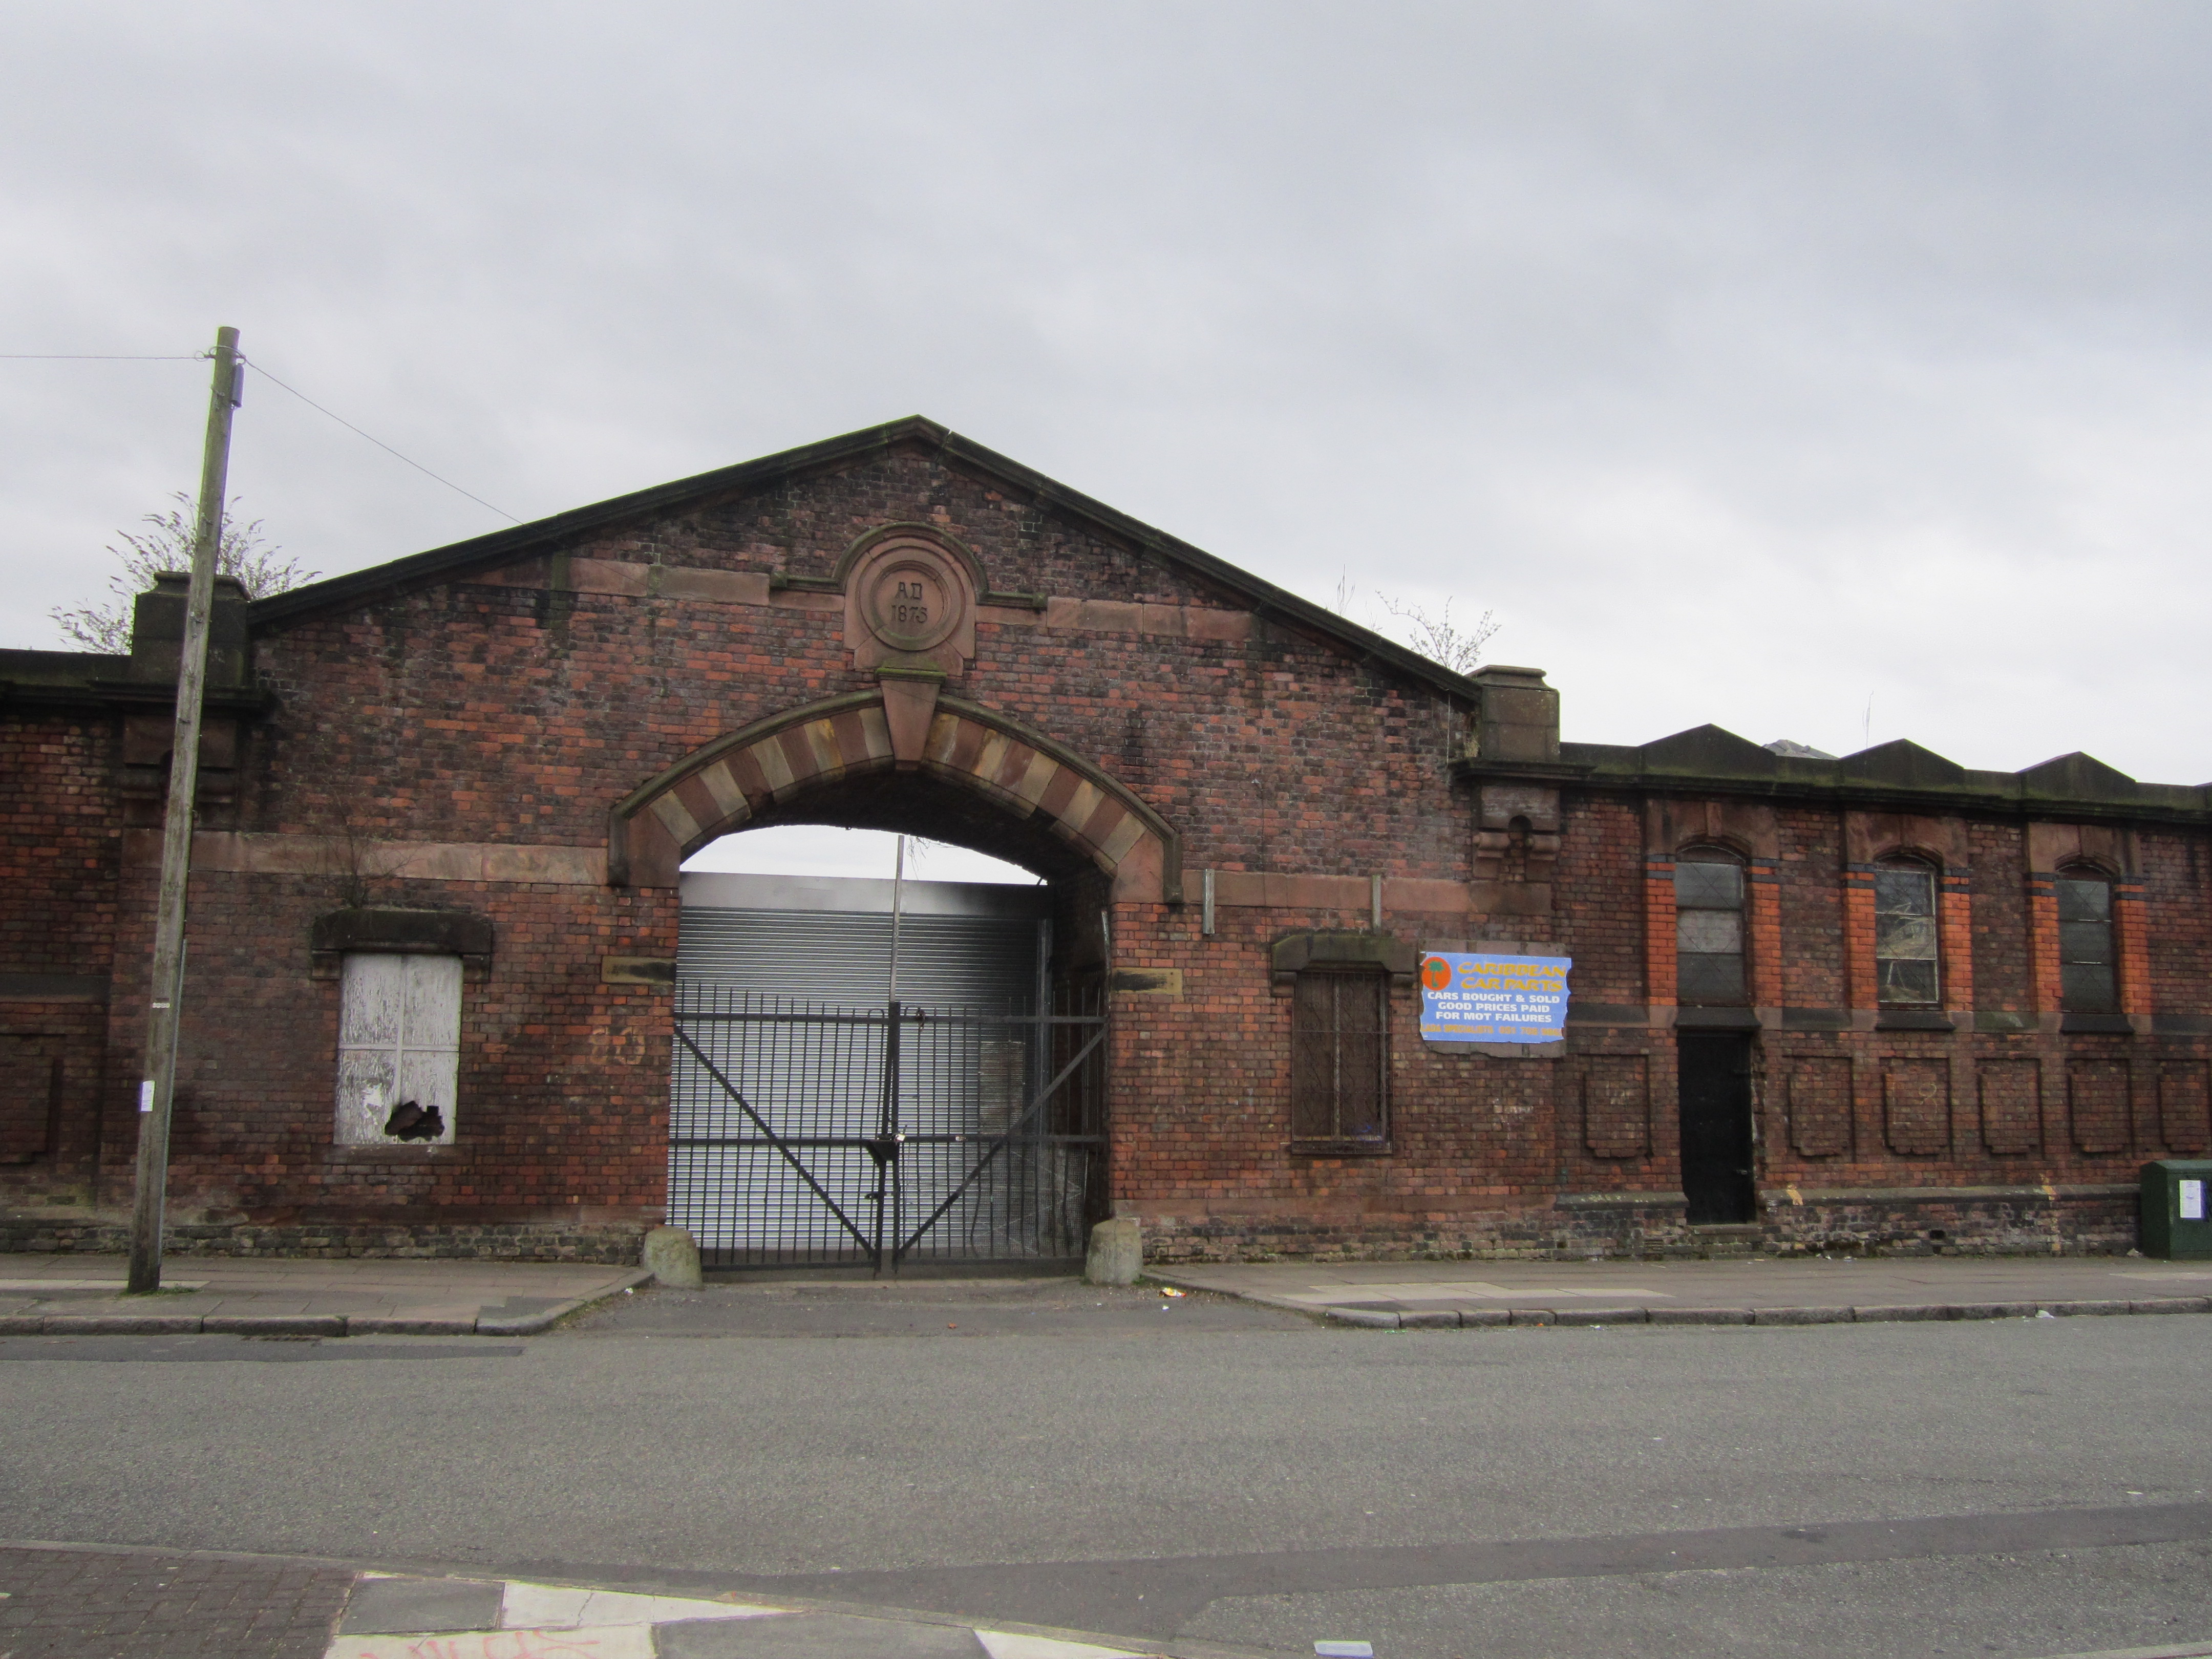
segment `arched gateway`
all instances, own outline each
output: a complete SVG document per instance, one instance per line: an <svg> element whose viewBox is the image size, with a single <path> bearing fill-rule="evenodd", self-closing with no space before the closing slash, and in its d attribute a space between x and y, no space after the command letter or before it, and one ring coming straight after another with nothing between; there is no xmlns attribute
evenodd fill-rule
<svg viewBox="0 0 2212 1659"><path fill-rule="evenodd" d="M693 1232L709 1266L867 1263L880 1270L915 1259L1033 1258L1077 1255L1105 1200L1107 1008L1099 975L1071 972L1069 953L1054 951L1051 910L1084 908L1073 891L1038 907L1031 948L1021 923L917 916L908 926L908 979L888 981L848 924L884 918L808 913L800 884L754 881L750 909L715 911L687 902L673 1004L668 1218ZM991 842L1044 868L1087 866L1073 886L1109 903L1116 891L1157 899L1177 867L1177 840L1159 816L1111 776L1005 715L937 694L928 680L817 701L761 720L696 749L619 803L611 818L610 879L666 884L683 859L723 835L777 820L877 817ZM990 999L965 981L1009 979L973 959L978 946L1015 953L1011 994ZM736 950L738 989L699 965ZM950 946L970 957L949 979L938 954ZM861 929L880 945L882 926Z"/></svg>

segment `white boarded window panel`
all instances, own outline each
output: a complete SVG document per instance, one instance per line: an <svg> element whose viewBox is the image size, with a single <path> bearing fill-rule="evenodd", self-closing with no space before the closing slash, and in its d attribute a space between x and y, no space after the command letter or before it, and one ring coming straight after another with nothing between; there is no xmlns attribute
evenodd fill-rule
<svg viewBox="0 0 2212 1659"><path fill-rule="evenodd" d="M453 956L355 954L344 958L337 1091L337 1139L345 1145L399 1144L383 1129L394 1107L406 1100L439 1111L445 1127L432 1144L451 1144L454 1139L462 963Z"/></svg>

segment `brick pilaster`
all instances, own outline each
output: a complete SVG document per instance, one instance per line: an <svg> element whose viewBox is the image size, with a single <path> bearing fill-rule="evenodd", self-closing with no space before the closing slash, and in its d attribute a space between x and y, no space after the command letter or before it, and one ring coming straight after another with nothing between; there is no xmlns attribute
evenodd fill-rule
<svg viewBox="0 0 2212 1659"><path fill-rule="evenodd" d="M1779 860L1756 857L1749 862L1746 915L1749 1000L1755 1007L1779 1007L1784 1000Z"/></svg>
<svg viewBox="0 0 2212 1659"><path fill-rule="evenodd" d="M1875 900L1873 866L1854 863L1846 867L1844 881L1844 927L1847 1006L1855 1009L1871 1009L1879 1006L1878 976L1875 962Z"/></svg>
<svg viewBox="0 0 2212 1659"><path fill-rule="evenodd" d="M1972 920L1972 877L1968 872L1946 870L1940 878L1939 925L1942 1005L1948 1011L1970 1013L1975 1006Z"/></svg>
<svg viewBox="0 0 2212 1659"><path fill-rule="evenodd" d="M1654 1006L1671 1006L1677 1001L1676 934L1673 860L1646 855L1644 865L1644 943L1646 1000Z"/></svg>
<svg viewBox="0 0 2212 1659"><path fill-rule="evenodd" d="M2143 884L2139 878L2114 883L2113 926L2120 1011L2130 1016L2148 1016L2154 1012Z"/></svg>
<svg viewBox="0 0 2212 1659"><path fill-rule="evenodd" d="M2031 870L2027 878L2028 922L2029 981L2033 1010L2039 1014L2056 1014L2063 1006L2057 903L2053 872Z"/></svg>

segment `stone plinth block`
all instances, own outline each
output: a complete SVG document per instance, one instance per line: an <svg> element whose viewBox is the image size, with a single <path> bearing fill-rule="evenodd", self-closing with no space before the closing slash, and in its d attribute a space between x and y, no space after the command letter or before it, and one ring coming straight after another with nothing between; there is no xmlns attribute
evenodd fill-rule
<svg viewBox="0 0 2212 1659"><path fill-rule="evenodd" d="M1094 1225L1090 1234L1085 1273L1085 1280L1092 1284L1121 1285L1133 1284L1142 1267L1141 1223L1133 1217L1103 1221Z"/></svg>
<svg viewBox="0 0 2212 1659"><path fill-rule="evenodd" d="M648 1230L644 1236L641 1265L652 1273L659 1285L679 1289L700 1289L703 1285L699 1249L694 1237L684 1228L664 1225Z"/></svg>

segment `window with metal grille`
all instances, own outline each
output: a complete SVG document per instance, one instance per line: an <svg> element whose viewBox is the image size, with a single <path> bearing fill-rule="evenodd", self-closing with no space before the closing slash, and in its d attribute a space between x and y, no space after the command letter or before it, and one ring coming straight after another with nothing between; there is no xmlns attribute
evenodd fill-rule
<svg viewBox="0 0 2212 1659"><path fill-rule="evenodd" d="M1674 869L1677 1001L1692 1006L1740 1005L1747 1001L1743 915L1745 899L1744 870L1735 856L1719 848L1692 848L1677 854Z"/></svg>
<svg viewBox="0 0 2212 1659"><path fill-rule="evenodd" d="M2063 1012L2112 1012L2118 1010L2112 919L2112 884L2107 877L2094 870L2076 868L2061 872L2054 884L2057 909Z"/></svg>
<svg viewBox="0 0 2212 1659"><path fill-rule="evenodd" d="M381 1145L401 1140L449 1145L453 1142L463 972L461 958L446 955L350 953L343 957L337 1094L337 1139L341 1145Z"/></svg>
<svg viewBox="0 0 2212 1659"><path fill-rule="evenodd" d="M1918 860L1895 858L1882 860L1874 871L1875 922L1875 951L1879 1001L1883 1006L1934 1006L1939 1001L1940 984L1936 871Z"/></svg>
<svg viewBox="0 0 2212 1659"><path fill-rule="evenodd" d="M1305 1151L1375 1152L1388 1150L1388 977L1382 972L1308 968L1297 975L1292 1009L1291 1132L1294 1146Z"/></svg>

